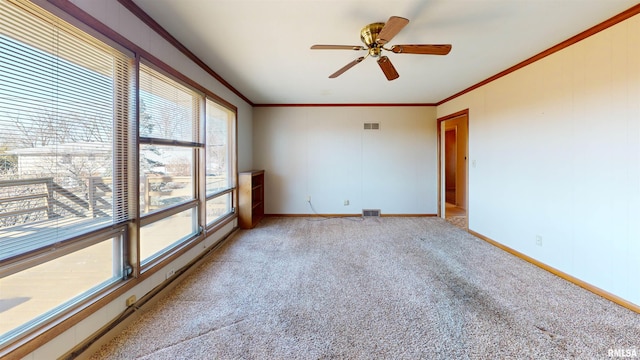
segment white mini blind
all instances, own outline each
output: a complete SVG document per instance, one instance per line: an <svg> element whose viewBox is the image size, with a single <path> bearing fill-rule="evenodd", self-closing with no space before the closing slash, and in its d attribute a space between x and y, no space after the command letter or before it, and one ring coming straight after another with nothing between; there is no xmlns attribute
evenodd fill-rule
<svg viewBox="0 0 640 360"><path fill-rule="evenodd" d="M199 117L202 95L194 90L146 65L141 62L140 67L140 138L172 140L196 143L199 139Z"/></svg>
<svg viewBox="0 0 640 360"><path fill-rule="evenodd" d="M0 127L3 131L0 135L0 235L9 228L27 244L13 249L14 253L24 252L78 235L109 224L123 222L130 218L126 180L129 157L135 153L134 94L133 87L135 75L132 57L92 37L28 1L0 0ZM44 225L32 226L36 222Z"/></svg>
<svg viewBox="0 0 640 360"><path fill-rule="evenodd" d="M233 125L235 122L235 113L208 98L206 100L206 117L205 134L206 150L205 154L206 186L206 194L211 195L231 188L233 180L232 160L233 152L231 148L233 131Z"/></svg>

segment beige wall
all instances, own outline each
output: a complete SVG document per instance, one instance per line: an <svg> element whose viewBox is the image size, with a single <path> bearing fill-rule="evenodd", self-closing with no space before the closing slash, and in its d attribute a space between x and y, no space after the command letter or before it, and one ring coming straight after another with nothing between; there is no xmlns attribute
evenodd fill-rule
<svg viewBox="0 0 640 360"><path fill-rule="evenodd" d="M469 153L471 163L476 162L476 167L469 166L469 228L551 266L636 304L640 304L640 282L636 279L640 271L640 119L640 16L636 16L438 107L439 118L469 108ZM542 236L542 246L536 245L536 236Z"/></svg>
<svg viewBox="0 0 640 360"><path fill-rule="evenodd" d="M437 159L435 107L420 106L404 107L267 107L254 109L254 167L265 170L265 212L271 214L308 214L313 213L304 199L310 195L315 209L320 214L360 214L363 209L380 209L383 214L435 214L437 210ZM363 123L380 122L380 130L363 130ZM344 200L349 200L349 205L344 207Z"/></svg>

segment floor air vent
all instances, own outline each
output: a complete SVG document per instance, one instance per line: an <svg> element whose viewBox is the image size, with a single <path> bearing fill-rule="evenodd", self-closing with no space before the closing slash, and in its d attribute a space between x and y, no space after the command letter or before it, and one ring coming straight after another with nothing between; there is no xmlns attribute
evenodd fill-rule
<svg viewBox="0 0 640 360"><path fill-rule="evenodd" d="M364 123L364 129L367 130L379 130L380 128L380 123Z"/></svg>
<svg viewBox="0 0 640 360"><path fill-rule="evenodd" d="M363 209L362 214L363 217L380 217L380 209Z"/></svg>

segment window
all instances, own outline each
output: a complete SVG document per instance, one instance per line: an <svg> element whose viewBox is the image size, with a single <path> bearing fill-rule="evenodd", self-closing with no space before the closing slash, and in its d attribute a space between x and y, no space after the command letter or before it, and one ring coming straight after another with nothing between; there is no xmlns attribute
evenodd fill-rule
<svg viewBox="0 0 640 360"><path fill-rule="evenodd" d="M160 262L172 260L202 239L219 224L225 224L235 216L236 158L236 108L170 69L166 72L117 44L99 40L26 0L0 0L0 129L0 238L0 352L25 339L35 340L36 329L61 333L65 328L52 325L71 319L77 320L93 310L105 294L122 295L133 284L158 270Z"/></svg>
<svg viewBox="0 0 640 360"><path fill-rule="evenodd" d="M235 113L212 100L207 98L206 103L206 124L205 128L206 148L205 160L206 180L206 221L208 226L219 219L233 212L232 190L234 185L234 177L235 169L232 156L235 133Z"/></svg>
<svg viewBox="0 0 640 360"><path fill-rule="evenodd" d="M4 1L0 2L0 126L3 130L0 139L0 284L3 300L0 304L0 343L27 330L30 326L55 316L79 301L95 294L122 279L125 266L122 253L126 230L122 224L131 218L127 205L127 187L122 185L121 174L114 174L114 169L123 166L135 143L128 133L129 116L135 109L131 108L132 87L134 76L132 56L92 37L27 1ZM23 286L26 281L34 286Z"/></svg>
<svg viewBox="0 0 640 360"><path fill-rule="evenodd" d="M3 300L0 304L0 343L22 333L37 324L53 317L70 308L78 302L96 294L105 287L122 279L122 255L123 235L111 232L92 239L86 239L80 248L67 254L63 253L53 260L37 264L21 271L3 276L0 280L0 286Z"/></svg>
<svg viewBox="0 0 640 360"><path fill-rule="evenodd" d="M140 212L146 217L140 235L140 261L144 265L177 243L198 233L195 170L199 150L205 145L199 141L200 105L203 97L193 90L145 64L140 65L140 75Z"/></svg>

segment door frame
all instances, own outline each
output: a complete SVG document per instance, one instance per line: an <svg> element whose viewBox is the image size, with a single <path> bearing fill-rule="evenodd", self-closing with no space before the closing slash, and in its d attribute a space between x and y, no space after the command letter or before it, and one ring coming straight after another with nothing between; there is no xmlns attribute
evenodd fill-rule
<svg viewBox="0 0 640 360"><path fill-rule="evenodd" d="M468 157L469 149L468 145L469 141L469 108L441 117L437 119L437 155L438 159L437 166L437 170L438 206L437 215L442 218L446 217L445 202L443 197L446 185L443 180L444 147L444 140L442 136L443 129L441 124L445 121L461 117L466 117L467 133L466 150L467 150L465 155L466 159L465 165L466 167L466 173L464 191L467 193L465 197L466 201L465 207L467 215L467 223L468 225L469 211L469 162Z"/></svg>

